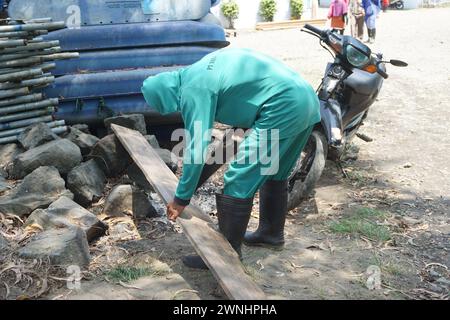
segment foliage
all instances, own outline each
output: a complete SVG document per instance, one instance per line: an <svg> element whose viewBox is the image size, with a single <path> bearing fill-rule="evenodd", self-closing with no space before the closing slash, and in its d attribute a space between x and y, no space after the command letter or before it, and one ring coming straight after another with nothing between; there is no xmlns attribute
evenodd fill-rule
<svg viewBox="0 0 450 320"><path fill-rule="evenodd" d="M238 18L239 14L239 7L237 3L233 0L229 0L229 1L223 3L221 7L221 10L223 14L229 21L230 28L234 28L234 20Z"/></svg>
<svg viewBox="0 0 450 320"><path fill-rule="evenodd" d="M273 19L277 10L275 0L262 0L260 6L260 14L264 19L266 21L273 21Z"/></svg>
<svg viewBox="0 0 450 320"><path fill-rule="evenodd" d="M303 0L290 0L291 12L291 17L294 19L301 19L301 17L303 13Z"/></svg>
<svg viewBox="0 0 450 320"><path fill-rule="evenodd" d="M391 239L391 232L387 227L378 224L374 219L384 219L387 217L387 213L371 208L359 208L354 214L337 222L333 222L328 226L332 232L341 234L358 235L363 236L371 240L384 242Z"/></svg>
<svg viewBox="0 0 450 320"><path fill-rule="evenodd" d="M134 281L140 278L145 277L156 277L168 275L169 271L164 269L153 266L127 266L121 265L123 266L118 266L111 270L106 273L107 278L115 282L125 282L123 283Z"/></svg>

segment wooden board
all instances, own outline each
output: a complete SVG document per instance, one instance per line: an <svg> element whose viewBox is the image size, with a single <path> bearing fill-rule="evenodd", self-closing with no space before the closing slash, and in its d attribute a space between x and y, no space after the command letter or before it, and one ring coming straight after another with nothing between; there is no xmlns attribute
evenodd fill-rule
<svg viewBox="0 0 450 320"><path fill-rule="evenodd" d="M200 208L190 204L185 210L178 220L184 232L196 251L203 259L229 298L235 300L266 300L265 294L252 280L245 272L237 254L222 234L217 231L209 216L203 213ZM178 184L178 180L145 139L139 132L112 124L112 129L132 158L142 171L147 179L166 204L173 199Z"/></svg>
<svg viewBox="0 0 450 320"><path fill-rule="evenodd" d="M268 22L258 23L256 26L256 30L277 30L281 29L300 28L304 26L305 24L318 25L325 25L327 20L328 19L312 19L308 20L292 20L276 22Z"/></svg>

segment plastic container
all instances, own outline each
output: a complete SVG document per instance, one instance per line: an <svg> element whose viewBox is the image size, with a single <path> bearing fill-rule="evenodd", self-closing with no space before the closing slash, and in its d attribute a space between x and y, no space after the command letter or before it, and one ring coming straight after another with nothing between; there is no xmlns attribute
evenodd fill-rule
<svg viewBox="0 0 450 320"><path fill-rule="evenodd" d="M140 49L124 49L100 51L81 52L80 57L76 59L64 60L56 62L56 67L51 73L57 76L71 74L112 70L147 68L162 66L185 65L189 65L194 63L215 50L214 48L195 46L176 46L174 47L144 48Z"/></svg>
<svg viewBox="0 0 450 320"><path fill-rule="evenodd" d="M65 29L52 32L42 38L46 40L59 40L63 51L88 51L104 49L135 48L163 46L172 45L207 45L211 47L220 48L227 46L229 44L226 40L224 31L222 27L218 25L193 21L181 21L177 22L148 23L96 26L83 27L79 29Z"/></svg>
<svg viewBox="0 0 450 320"><path fill-rule="evenodd" d="M49 17L56 21L64 21L73 26L130 23L138 23L158 21L169 21L192 20L200 19L207 14L211 6L211 0L139 0L134 1L118 0L114 1L106 0L12 0L9 5L9 14L12 19L17 20L30 20L45 17Z"/></svg>

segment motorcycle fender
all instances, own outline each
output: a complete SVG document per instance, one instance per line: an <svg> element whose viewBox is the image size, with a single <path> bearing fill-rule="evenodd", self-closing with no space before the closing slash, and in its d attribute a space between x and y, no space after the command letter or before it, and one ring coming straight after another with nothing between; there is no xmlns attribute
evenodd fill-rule
<svg viewBox="0 0 450 320"><path fill-rule="evenodd" d="M342 117L340 105L335 101L330 99L325 101L320 99L321 122L328 140L329 146L338 147L342 145L343 139L343 134Z"/></svg>

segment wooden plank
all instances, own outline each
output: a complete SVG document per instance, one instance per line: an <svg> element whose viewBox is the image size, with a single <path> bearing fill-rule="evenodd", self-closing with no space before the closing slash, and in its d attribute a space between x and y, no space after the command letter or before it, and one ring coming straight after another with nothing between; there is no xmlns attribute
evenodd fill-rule
<svg viewBox="0 0 450 320"><path fill-rule="evenodd" d="M285 29L302 27L306 24L319 25L325 25L325 24L327 20L325 19L313 19L309 20L294 20L275 22L268 22L258 23L256 26L256 30L270 30Z"/></svg>
<svg viewBox="0 0 450 320"><path fill-rule="evenodd" d="M196 251L203 259L229 298L235 300L266 300L265 294L252 280L245 272L237 254L222 234L217 231L211 219L196 206L190 205L185 210L178 220L184 232ZM166 204L173 199L178 183L177 178L164 163L142 135L138 132L113 124L112 129L132 158L142 171L147 179Z"/></svg>

